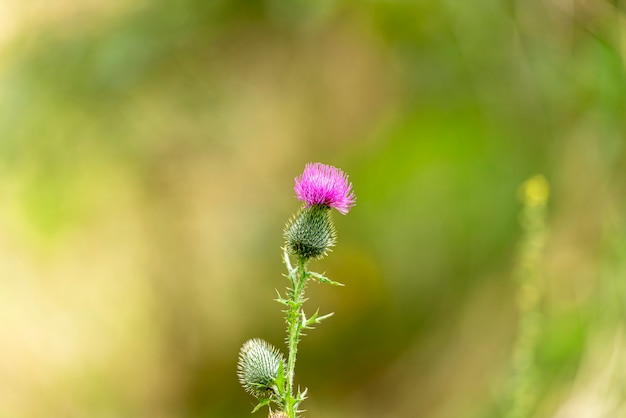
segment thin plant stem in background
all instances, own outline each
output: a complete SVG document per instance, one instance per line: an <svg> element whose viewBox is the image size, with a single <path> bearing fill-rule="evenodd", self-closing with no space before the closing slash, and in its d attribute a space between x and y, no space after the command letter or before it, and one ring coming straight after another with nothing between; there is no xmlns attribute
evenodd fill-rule
<svg viewBox="0 0 626 418"><path fill-rule="evenodd" d="M303 335L303 330L310 329L332 315L332 313L321 316L316 312L308 318L303 308L305 289L309 280L337 286L343 286L318 273L307 271L306 267L309 260L323 258L336 243L336 234L331 215L332 207L345 216L354 205L356 200L347 176L340 169L319 163L306 164L303 174L295 179L295 196L305 204L290 220L284 230L285 244L283 251L283 260L288 271L289 286L284 296L279 293L276 301L284 305L287 325L287 341L288 354L286 363L279 350L263 340L255 338L247 341L240 350L238 366L239 380L245 390L255 396L259 401L253 412L264 406L268 406L270 418L295 418L300 416L300 405L306 397L307 390L295 389L295 369L299 343ZM292 256L295 260L295 266L291 263Z"/></svg>
<svg viewBox="0 0 626 418"><path fill-rule="evenodd" d="M523 183L520 189L520 196L524 205L521 220L524 233L520 250L520 255L516 277L518 284L517 302L520 316L516 339L513 349L512 366L512 373L507 390L507 402L505 418L522 418L531 417L537 401L537 383L535 354L540 336L542 316L540 308L543 292L543 279L542 275L543 253L547 233L546 220L546 207L549 196L549 184L543 175L536 175Z"/></svg>

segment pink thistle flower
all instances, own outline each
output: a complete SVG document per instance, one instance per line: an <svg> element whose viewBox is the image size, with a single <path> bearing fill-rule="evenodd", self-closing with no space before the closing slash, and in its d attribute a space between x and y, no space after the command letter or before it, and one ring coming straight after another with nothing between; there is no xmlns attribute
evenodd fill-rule
<svg viewBox="0 0 626 418"><path fill-rule="evenodd" d="M319 163L310 163L305 166L304 171L300 177L295 178L295 190L297 198L306 203L306 207L310 207L314 205L322 205L334 208L344 215L355 205L356 198L352 190L352 183L349 183L347 175L341 170L332 166Z"/></svg>

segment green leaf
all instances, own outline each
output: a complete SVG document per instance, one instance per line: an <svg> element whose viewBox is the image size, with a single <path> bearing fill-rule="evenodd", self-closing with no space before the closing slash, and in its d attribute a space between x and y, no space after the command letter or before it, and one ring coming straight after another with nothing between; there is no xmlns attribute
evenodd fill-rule
<svg viewBox="0 0 626 418"><path fill-rule="evenodd" d="M308 388L305 388L302 392L299 387L298 390L297 394L295 398L295 404L296 412L299 413L305 412L305 410L303 410L299 409L300 404L308 397L306 395L308 391Z"/></svg>
<svg viewBox="0 0 626 418"><path fill-rule="evenodd" d="M283 248L283 260L290 274L290 276L293 274L294 270L292 266L290 261L289 254L286 248Z"/></svg>
<svg viewBox="0 0 626 418"><path fill-rule="evenodd" d="M274 300L279 303L284 305L287 306L289 305L289 300L283 298L279 291L276 288L277 298L275 299Z"/></svg>
<svg viewBox="0 0 626 418"><path fill-rule="evenodd" d="M313 329L314 328L312 325L321 323L321 321L330 317L334 315L334 313L332 312L325 315L319 316L318 317L319 311L318 309L313 315L311 318L304 320L305 318L303 315L303 328L309 329Z"/></svg>
<svg viewBox="0 0 626 418"><path fill-rule="evenodd" d="M275 384L276 394L279 397L278 401L280 404L284 400L285 394L286 380L284 368L286 368L283 361L279 366L278 372L275 380Z"/></svg>
<svg viewBox="0 0 626 418"><path fill-rule="evenodd" d="M333 281L329 279L323 275L315 272L309 271L311 272L307 272L307 276L308 276L318 281L318 282L332 285L337 286L345 286L342 283Z"/></svg>
<svg viewBox="0 0 626 418"><path fill-rule="evenodd" d="M262 407L270 404L271 400L271 399L267 398L269 399L261 399L251 412L251 413L255 413L257 411Z"/></svg>
<svg viewBox="0 0 626 418"><path fill-rule="evenodd" d="M306 388L302 391L301 392L299 387L297 397L298 403L302 402L303 400L307 399L307 397L306 395L308 391L308 388Z"/></svg>

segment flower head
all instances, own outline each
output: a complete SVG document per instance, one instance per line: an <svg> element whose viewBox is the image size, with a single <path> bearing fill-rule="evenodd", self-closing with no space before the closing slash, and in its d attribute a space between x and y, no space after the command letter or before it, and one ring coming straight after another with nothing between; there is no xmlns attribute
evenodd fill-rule
<svg viewBox="0 0 626 418"><path fill-rule="evenodd" d="M274 392L274 386L281 367L284 367L284 360L278 349L262 339L254 338L246 342L242 347L240 351L238 365L238 374L239 380L246 391L259 398L271 397Z"/></svg>
<svg viewBox="0 0 626 418"><path fill-rule="evenodd" d="M348 176L341 170L332 166L319 163L310 163L305 166L304 171L301 176L295 179L295 191L298 199L305 202L307 207L315 205L321 205L334 208L344 215L355 205L356 198L352 190L352 185L348 180Z"/></svg>

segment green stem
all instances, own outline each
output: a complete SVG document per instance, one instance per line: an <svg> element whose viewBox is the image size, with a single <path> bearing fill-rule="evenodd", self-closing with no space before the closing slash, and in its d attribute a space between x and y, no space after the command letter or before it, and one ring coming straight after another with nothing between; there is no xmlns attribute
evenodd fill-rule
<svg viewBox="0 0 626 418"><path fill-rule="evenodd" d="M294 383L295 367L298 344L300 338L303 325L301 320L302 312L301 308L304 301L304 293L306 282L306 272L305 268L306 260L299 258L295 275L292 275L292 288L290 294L289 307L287 312L288 334L288 358L286 374L286 395L284 408L289 418L297 418L297 408L299 401L294 395Z"/></svg>

